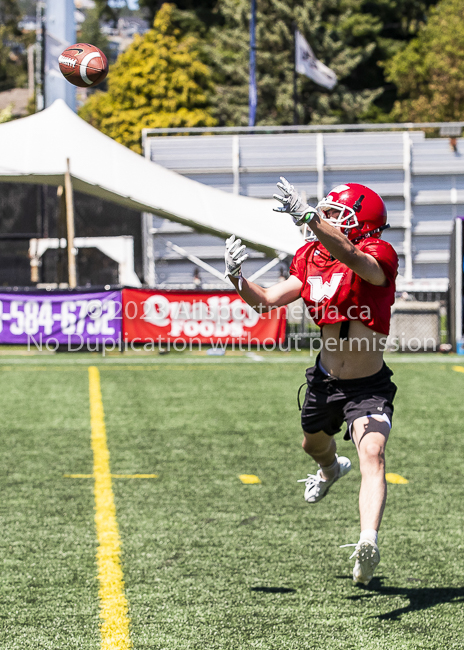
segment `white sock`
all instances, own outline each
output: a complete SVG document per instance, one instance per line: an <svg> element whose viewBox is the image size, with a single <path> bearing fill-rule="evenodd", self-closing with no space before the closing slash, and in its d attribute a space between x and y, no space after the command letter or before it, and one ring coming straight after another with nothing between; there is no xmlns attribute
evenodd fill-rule
<svg viewBox="0 0 464 650"><path fill-rule="evenodd" d="M337 456L334 461L331 465L326 467L319 465L320 468L322 472L326 478L326 480L331 480L335 478L339 475L340 470Z"/></svg>
<svg viewBox="0 0 464 650"><path fill-rule="evenodd" d="M378 533L376 530L372 529L366 529L362 531L361 530L360 539L359 541L361 541L367 540L377 544L378 538Z"/></svg>

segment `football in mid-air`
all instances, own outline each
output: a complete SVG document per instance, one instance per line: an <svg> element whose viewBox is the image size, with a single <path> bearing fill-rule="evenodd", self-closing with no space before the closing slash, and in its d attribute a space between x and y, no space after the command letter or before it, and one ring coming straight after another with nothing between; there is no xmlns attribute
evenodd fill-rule
<svg viewBox="0 0 464 650"><path fill-rule="evenodd" d="M102 82L106 77L108 73L108 63L105 55L98 47L85 43L77 43L66 48L59 57L58 61L60 69L64 77L71 83L76 86L86 88L95 86Z"/></svg>

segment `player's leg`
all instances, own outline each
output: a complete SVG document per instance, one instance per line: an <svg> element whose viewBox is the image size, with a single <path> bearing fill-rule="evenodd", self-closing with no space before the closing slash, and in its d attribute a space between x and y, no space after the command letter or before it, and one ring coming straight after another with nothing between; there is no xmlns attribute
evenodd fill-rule
<svg viewBox="0 0 464 650"><path fill-rule="evenodd" d="M323 498L332 484L351 469L351 464L348 458L336 456L336 444L333 436L340 430L344 420L344 415L341 403L337 404L333 397L333 391L327 378L316 362L314 367L310 368L306 371L307 387L305 398L301 412L301 423L304 434L303 447L304 451L313 458L320 467L315 475L308 474L307 479L301 479L305 484L305 500L310 503L315 503Z"/></svg>
<svg viewBox="0 0 464 650"><path fill-rule="evenodd" d="M359 504L361 527L361 534L352 557L356 558L353 574L354 583L368 585L380 560L380 556L377 537L386 501L385 460L385 447L390 431L390 424L381 416L373 415L359 418L352 423L352 438L357 448L360 464L360 469L362 478L359 499Z"/></svg>
<svg viewBox="0 0 464 650"><path fill-rule="evenodd" d="M304 431L304 437L302 445L304 451L320 466L324 478L329 479L333 478L330 469L334 464L336 459L336 444L334 436L330 436L323 431L320 431L316 433L308 433Z"/></svg>
<svg viewBox="0 0 464 650"><path fill-rule="evenodd" d="M361 530L379 530L386 499L385 462L385 448L390 431L390 425L382 416L372 415L373 416L359 418L354 421L352 427L352 438L358 452L362 480L359 499Z"/></svg>
<svg viewBox="0 0 464 650"><path fill-rule="evenodd" d="M305 436L302 444L303 448L319 465L319 469L315 475L308 474L308 478L299 480L305 483L305 500L309 503L315 503L322 499L327 493L332 484L347 473L351 468L351 463L347 457L338 457L336 453L336 444L334 438L323 431L321 431L311 434L304 431Z"/></svg>

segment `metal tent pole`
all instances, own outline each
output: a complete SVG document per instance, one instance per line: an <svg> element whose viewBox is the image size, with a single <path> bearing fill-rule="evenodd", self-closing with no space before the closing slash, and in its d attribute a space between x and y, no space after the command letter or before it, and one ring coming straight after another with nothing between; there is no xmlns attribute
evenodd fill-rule
<svg viewBox="0 0 464 650"><path fill-rule="evenodd" d="M65 173L65 189L66 211L67 235L68 267L68 282L70 288L75 288L77 284L76 269L76 263L74 242L75 234L74 207L72 181L70 171L70 161L68 157L67 162L67 169Z"/></svg>

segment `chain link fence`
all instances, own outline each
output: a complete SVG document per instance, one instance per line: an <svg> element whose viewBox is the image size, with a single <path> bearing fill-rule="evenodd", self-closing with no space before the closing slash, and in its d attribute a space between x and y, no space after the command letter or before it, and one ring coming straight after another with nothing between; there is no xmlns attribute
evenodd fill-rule
<svg viewBox="0 0 464 650"><path fill-rule="evenodd" d="M390 332L387 342L387 350L394 352L398 351L405 352L424 352L429 351L434 352L438 351L441 343L441 305L440 301L425 302L413 300L400 300L396 301L392 308L392 316Z"/></svg>

